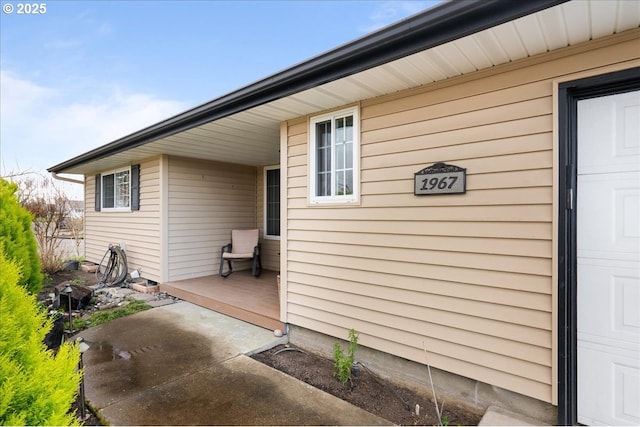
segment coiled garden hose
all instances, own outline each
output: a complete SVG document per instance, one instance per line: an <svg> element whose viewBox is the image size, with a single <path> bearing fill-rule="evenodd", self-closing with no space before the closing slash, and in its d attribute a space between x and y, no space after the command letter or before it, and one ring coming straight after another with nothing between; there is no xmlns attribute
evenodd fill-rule
<svg viewBox="0 0 640 427"><path fill-rule="evenodd" d="M120 285L122 283L126 280L128 271L126 255L124 250L118 245L110 244L108 249L102 259L96 271L96 277L99 287L108 287Z"/></svg>

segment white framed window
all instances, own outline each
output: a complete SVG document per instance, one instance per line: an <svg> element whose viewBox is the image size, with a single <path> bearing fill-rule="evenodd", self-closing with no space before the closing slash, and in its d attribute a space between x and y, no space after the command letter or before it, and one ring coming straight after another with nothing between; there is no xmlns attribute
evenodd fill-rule
<svg viewBox="0 0 640 427"><path fill-rule="evenodd" d="M270 166L264 168L264 237L270 239L280 239L280 166Z"/></svg>
<svg viewBox="0 0 640 427"><path fill-rule="evenodd" d="M101 204L101 209L104 211L131 210L131 172L130 168L126 168L101 174L101 193L102 197Z"/></svg>
<svg viewBox="0 0 640 427"><path fill-rule="evenodd" d="M359 120L357 107L310 118L310 135L309 190L311 203L353 203L359 201Z"/></svg>
<svg viewBox="0 0 640 427"><path fill-rule="evenodd" d="M136 164L128 167L115 170L95 175L95 211L136 211L140 210L140 165Z"/></svg>

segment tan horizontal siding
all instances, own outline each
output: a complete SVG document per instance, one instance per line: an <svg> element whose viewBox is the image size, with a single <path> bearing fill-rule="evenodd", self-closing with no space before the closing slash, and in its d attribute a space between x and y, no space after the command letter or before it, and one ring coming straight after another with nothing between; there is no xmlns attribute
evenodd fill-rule
<svg viewBox="0 0 640 427"><path fill-rule="evenodd" d="M85 259L100 263L108 249L109 244L124 244L129 270L139 269L143 278L157 281L161 281L160 238L160 167L159 158L154 158L140 163L140 210L128 212L95 212L95 176L86 176L85 193Z"/></svg>
<svg viewBox="0 0 640 427"><path fill-rule="evenodd" d="M420 144L412 144L411 149L403 148L403 144L397 143L379 143L368 146L363 146L362 154L363 158L381 156L388 161L388 157L392 154L406 157L407 153L420 153L425 149L430 149L431 154L439 158L460 160L465 159L472 159L520 153L529 153L552 149L552 141L550 135L546 133L534 133L528 135L497 138L475 142L468 142L461 144L453 143L446 145L444 140L439 137L431 139L421 139ZM401 157L389 157L391 159L404 159ZM385 154L384 150L389 150Z"/></svg>
<svg viewBox="0 0 640 427"><path fill-rule="evenodd" d="M499 155L493 157L489 154L476 157L472 159L464 159L456 160L452 158L447 158L442 161L449 163L455 161L457 165L467 169L475 174L509 171L516 171L545 168L551 168L553 159L550 151L545 151L541 150L539 151ZM407 161L415 166L404 166L398 169L384 170L381 173L394 173L397 175L412 169L413 173L417 172L425 166L424 163L416 163L416 154L404 153L399 153L383 157L379 156L362 159L362 167L369 170L368 174L363 174L362 180L385 180L384 176L376 176L376 169L397 168L393 165L405 165ZM440 157L432 157L438 159Z"/></svg>
<svg viewBox="0 0 640 427"><path fill-rule="evenodd" d="M487 222L550 222L552 217L551 206L547 205L511 205L506 208L502 206L458 206L454 211L446 206L430 206L428 210L423 207L406 207L401 210L384 207L360 208L356 210L346 209L337 210L333 209L292 209L288 217L293 219L323 221L332 219L337 220L401 221L466 221L477 222L480 217Z"/></svg>
<svg viewBox="0 0 640 427"><path fill-rule="evenodd" d="M350 327L361 332L361 344L424 363L423 341L427 346L433 366L550 402L554 401L553 318L553 201L554 157L553 148L554 78L639 58L636 41L624 35L604 41L590 42L520 62L386 96L362 101L360 110L361 150L360 169L361 190L359 206L308 205L308 116L287 123L287 275L288 322L344 339ZM467 169L467 193L458 195L414 196L414 173L436 162L451 163Z"/></svg>
<svg viewBox="0 0 640 427"><path fill-rule="evenodd" d="M413 181L409 182L410 192L400 193L392 193L363 195L361 204L365 207L416 206L423 206L427 204L431 206L453 206L458 205L467 206L480 205L485 206L489 205L524 204L547 204L552 191L550 187L527 187L470 191L465 194L453 195L430 196L427 203L423 198L413 198ZM296 204L293 200L289 207L298 207L305 202L306 191L302 188L290 189L288 193L291 199L298 199Z"/></svg>
<svg viewBox="0 0 640 427"><path fill-rule="evenodd" d="M354 274L362 274L362 272L383 273L395 272L399 275L444 281L450 281L485 286L510 289L549 294L548 284L549 278L545 276L478 269L465 269L446 266L423 264L418 262L410 263L401 263L380 259L376 260L360 259L350 259L322 254L312 255L290 251L290 265L300 269L316 267L314 274L323 275L322 267L337 267L354 271ZM299 261L301 268L294 262Z"/></svg>
<svg viewBox="0 0 640 427"><path fill-rule="evenodd" d="M367 107L367 118L362 120L362 131L367 132L378 129L414 122L421 122L425 117L436 118L444 118L453 117L467 110L484 110L489 113L496 106L503 108L512 104L521 105L521 100L529 98L533 92L540 98L552 96L552 88L544 81L537 81L529 84L525 84L501 90L490 97L472 97L464 96L459 99L449 100L451 95L441 92L442 96L438 97L438 93L431 93L427 101L420 95L410 95L394 100L390 100L382 104L372 104L364 103ZM542 104L542 110L548 107ZM526 117L531 116L527 112Z"/></svg>
<svg viewBox="0 0 640 427"><path fill-rule="evenodd" d="M356 304L358 301L363 307L385 312L393 307L407 306L407 312L398 311L398 315L407 316L411 313L419 313L417 320L439 324L444 326L468 330L488 335L501 337L546 348L550 348L550 342L545 341L550 337L550 329L545 322L545 311L522 306L518 307L494 302L501 298L487 296L488 288L484 294L489 302L471 298L475 295L481 295L480 291L474 291L469 295L460 293L470 286L459 286L455 283L443 281L432 281L432 288L451 286L452 289L443 290L437 289L430 294L415 286L415 279L399 275L392 280L385 283L364 283L356 277L349 281L339 276L335 277L318 276L296 271L290 276L289 290L291 294L311 296L324 299L344 293L339 301ZM314 280L313 289L294 280ZM523 311L527 316L513 318L513 313ZM513 290L504 290L503 294L523 295ZM546 298L539 298L538 307ZM473 325L466 325L465 322L473 322ZM526 295L536 297L533 292ZM529 306L537 304L533 301ZM369 293L362 294L363 290Z"/></svg>
<svg viewBox="0 0 640 427"><path fill-rule="evenodd" d="M445 266L453 266L477 269L492 270L551 276L551 270L550 259L544 258L480 253L419 249L407 247L388 247L382 242L369 246L338 243L314 242L310 252L308 242L289 240L288 249L292 251L307 252L311 254L325 254L333 256L375 260L381 258L390 261L426 264Z"/></svg>
<svg viewBox="0 0 640 427"><path fill-rule="evenodd" d="M345 290L344 282L349 282L348 292L357 294L373 296L386 300L407 296L406 301L412 303L415 293L422 293L426 295L437 295L523 308L540 311L548 311L551 295L533 292L526 292L520 289L499 288L474 284L454 282L449 280L426 279L389 272L380 272L345 270L339 267L325 266L320 268L316 265L301 263L293 263L290 273L290 277L294 282L307 283L311 280L316 281L323 287L332 288L338 290ZM517 338L526 342L530 339L539 346L549 345L547 341L537 341L548 338L548 333L532 335L523 335ZM330 272L330 276L317 276L322 271ZM461 323L455 327L462 327ZM520 328L518 334L523 332Z"/></svg>
<svg viewBox="0 0 640 427"><path fill-rule="evenodd" d="M523 256L545 258L551 258L551 244L546 240L469 237L441 236L430 236L424 239L419 233L401 234L396 232L387 234L377 233L356 233L352 232L332 233L326 233L320 230L289 230L289 241L293 243L299 241L334 243L372 247L384 246L388 248L427 249L442 251L469 253L500 254L514 256Z"/></svg>
<svg viewBox="0 0 640 427"><path fill-rule="evenodd" d="M419 335L428 330L429 339L439 341L441 346L463 346L468 348L458 353L458 358L470 362L477 362L481 359L486 360L482 365L497 370L502 370L506 358L516 359L511 365L529 367L533 364L538 365L537 373L529 372L528 376L541 382L545 380L541 373L548 373L548 368L551 364L548 347L537 346L519 341L497 337L492 333L480 333L463 328L454 328L441 324L440 318L451 313L418 305L421 301L403 302L382 301L378 299L360 295L349 298L338 291L330 291L312 285L299 293L293 292L289 299L290 304L304 306L312 304L315 309L327 312L339 313L343 312L354 318L366 321L381 327L385 326ZM473 316L467 316L467 322L473 322ZM492 358L498 348L499 356ZM430 317L434 322L425 321ZM445 347L440 349L446 354Z"/></svg>
<svg viewBox="0 0 640 427"><path fill-rule="evenodd" d="M551 392L548 384L500 370L496 370L485 367L475 362L468 362L442 353L439 340L431 340L427 338L428 330L421 334L409 334L394 328L381 328L376 324L354 318L350 318L304 306L289 305L289 317L290 323L301 325L331 336L342 337L346 336L343 324L348 320L350 326L359 331L360 336L359 344L393 354L398 354L407 359L425 363L425 355L423 345L427 348L431 366L446 366L448 371L507 389L527 390L526 395L548 402L551 398ZM458 346L454 354L464 354L468 347ZM512 360L505 360L506 364ZM380 333L379 329L385 332Z"/></svg>
<svg viewBox="0 0 640 427"><path fill-rule="evenodd" d="M313 230L320 229L328 232L337 233L344 231L365 233L370 232L390 234L419 234L445 236L485 237L531 239L541 239L546 240L551 238L551 225L541 222L533 222L529 223L521 222L508 223L492 222L483 222L478 219L477 221L462 222L444 221L396 221L392 220L382 221L356 221L347 222L326 220L319 224L312 224L304 220L290 220L290 229L299 230Z"/></svg>
<svg viewBox="0 0 640 427"><path fill-rule="evenodd" d="M398 139L437 134L443 132L454 130L475 128L477 126L485 126L497 123L508 123L519 120L551 114L551 109L550 97L531 99L507 105L498 106L484 110L469 111L464 113L443 117L432 118L428 116L430 120L425 120L387 127L367 132L363 131L362 145L382 141L393 141ZM366 107L362 112L366 115Z"/></svg>
<svg viewBox="0 0 640 427"><path fill-rule="evenodd" d="M168 226L167 230L168 248L168 280L178 280L218 273L221 247L230 242L232 229L246 229L255 228L257 220L256 191L257 185L256 168L252 167L174 157L168 157ZM234 267L241 268L241 264Z"/></svg>

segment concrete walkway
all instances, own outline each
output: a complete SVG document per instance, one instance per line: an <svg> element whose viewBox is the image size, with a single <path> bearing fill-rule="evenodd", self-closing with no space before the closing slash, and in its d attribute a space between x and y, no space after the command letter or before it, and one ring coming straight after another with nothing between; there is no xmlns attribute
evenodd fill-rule
<svg viewBox="0 0 640 427"><path fill-rule="evenodd" d="M478 425L481 426L539 426L548 425L538 420L495 406L490 406L485 413Z"/></svg>
<svg viewBox="0 0 640 427"><path fill-rule="evenodd" d="M388 425L391 423L251 359L250 355L286 342L286 337L276 338L272 332L185 302L179 302L116 320L79 333L91 346L84 354L86 398L101 418L111 425Z"/></svg>

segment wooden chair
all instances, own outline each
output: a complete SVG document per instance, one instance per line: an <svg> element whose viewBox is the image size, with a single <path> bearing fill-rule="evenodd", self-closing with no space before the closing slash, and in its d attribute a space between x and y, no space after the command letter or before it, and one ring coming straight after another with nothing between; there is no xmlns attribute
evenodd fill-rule
<svg viewBox="0 0 640 427"><path fill-rule="evenodd" d="M231 242L222 247L221 251L219 273L221 277L228 277L233 271L232 262L237 261L252 260L252 273L256 278L260 275L262 268L260 255L259 232L258 228L249 230L231 230ZM224 262L226 261L228 265L228 271L223 273Z"/></svg>

